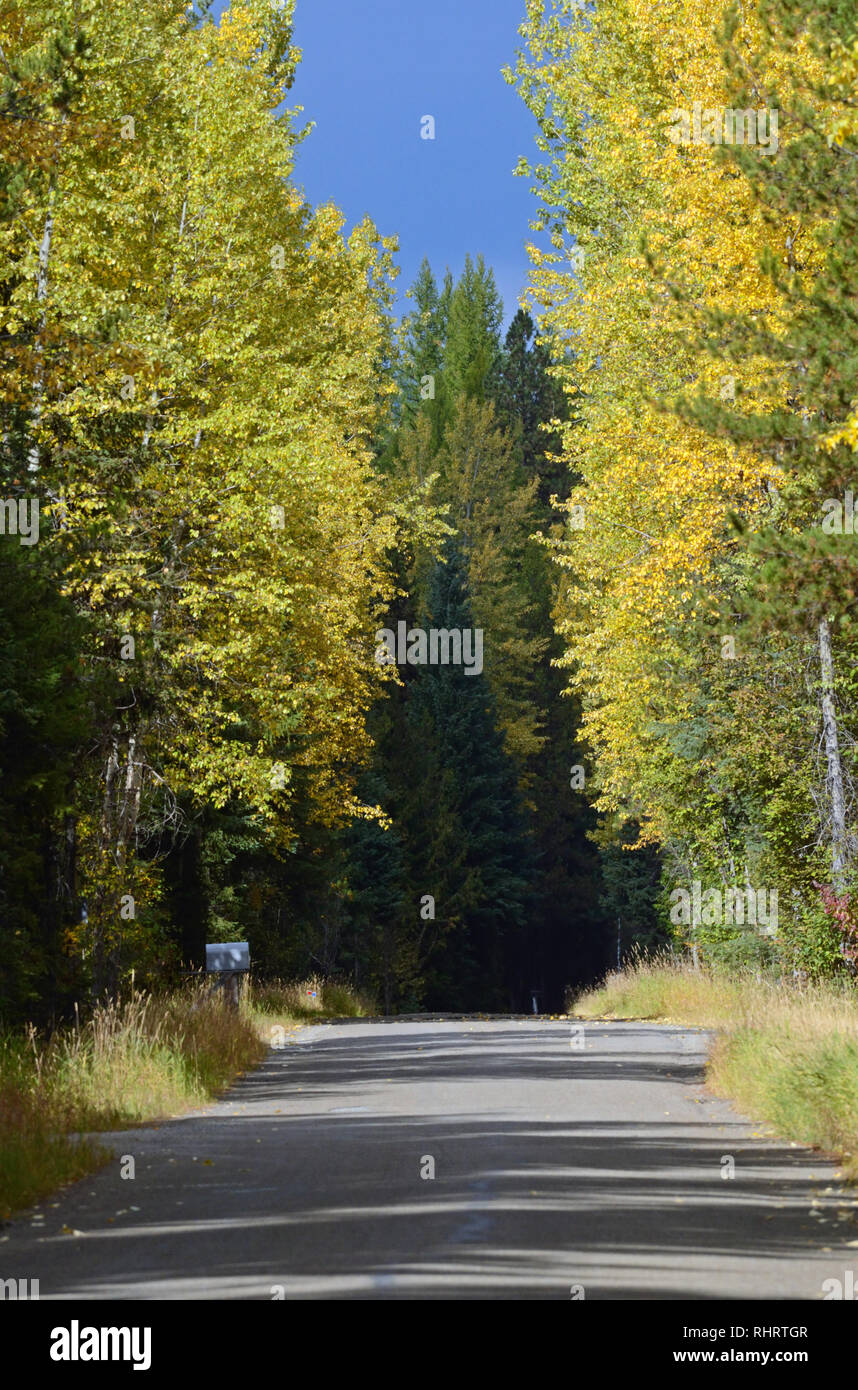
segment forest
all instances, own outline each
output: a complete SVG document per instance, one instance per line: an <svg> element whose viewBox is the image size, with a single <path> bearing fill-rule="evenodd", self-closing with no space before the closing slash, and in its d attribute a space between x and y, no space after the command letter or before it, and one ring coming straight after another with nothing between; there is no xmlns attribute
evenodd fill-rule
<svg viewBox="0 0 858 1390"><path fill-rule="evenodd" d="M717 13L684 0L643 7L630 0L529 0L503 76L532 112L535 142L514 171L533 185L529 289L506 307L478 246L458 274L426 260L396 316L397 233L305 200L294 171L304 131L289 99L298 61L291 3L236 0L217 18L177 0L0 0L0 1020L48 1025L130 986L171 987L202 966L206 941L247 941L258 978L327 977L366 992L384 1015L425 1010L552 1011L618 963L657 951L793 978L849 978L858 963L856 780L858 396L858 22L852 0L758 0Z"/></svg>

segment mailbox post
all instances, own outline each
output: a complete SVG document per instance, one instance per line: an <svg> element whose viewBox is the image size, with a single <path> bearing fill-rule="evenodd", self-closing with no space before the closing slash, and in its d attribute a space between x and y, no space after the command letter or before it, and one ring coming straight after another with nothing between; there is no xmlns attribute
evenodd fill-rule
<svg viewBox="0 0 858 1390"><path fill-rule="evenodd" d="M247 942L206 944L206 974L217 978L214 987L224 989L226 1001L230 1006L237 1009L239 1001L239 980L241 975L249 972L249 946Z"/></svg>

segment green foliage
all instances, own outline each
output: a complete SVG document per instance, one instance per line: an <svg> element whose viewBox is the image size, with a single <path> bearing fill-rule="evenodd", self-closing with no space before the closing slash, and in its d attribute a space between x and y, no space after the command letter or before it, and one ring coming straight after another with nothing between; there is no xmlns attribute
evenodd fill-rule
<svg viewBox="0 0 858 1390"><path fill-rule="evenodd" d="M781 934L781 946L784 962L808 978L815 980L837 978L844 974L845 967L841 937L818 895L814 895L802 902L798 910L787 922Z"/></svg>
<svg viewBox="0 0 858 1390"><path fill-rule="evenodd" d="M447 331L444 354L444 371L448 398L451 403L461 395L483 399L492 391L497 375L503 307L497 291L492 270L486 266L481 254L474 263L468 253L462 275L450 295L446 326Z"/></svg>
<svg viewBox="0 0 858 1390"><path fill-rule="evenodd" d="M605 910L589 795L569 788L569 763L579 759L580 701L566 698L552 613L564 586L543 543L559 526L550 501L569 487L558 438L569 400L549 360L570 361L568 350L538 339L530 316L517 312L502 343L503 303L482 255L439 284L424 261L398 334L391 320L394 245L365 220L346 237L336 208L307 206L294 181L298 113L285 106L299 56L292 43L293 4L236 0L215 19L174 0L124 1L95 13L68 0L38 0L26 8L0 4L0 480L4 498L39 500L43 531L32 549L0 536L0 940L4 961L0 1013L53 1022L85 995L92 1010L134 978L154 987L201 963L206 940L245 938L262 973L352 980L390 1011L429 1005L523 1007L534 987L558 1007L564 987L602 965ZM396 622L482 630L485 670L410 666L395 674L374 659L375 631ZM185 1064L148 1037L141 1050L170 1089Z"/></svg>
<svg viewBox="0 0 858 1390"><path fill-rule="evenodd" d="M8 640L0 735L5 774L13 742L25 761L0 792L0 842L12 852L3 881L7 1012L63 1007L71 987L114 992L132 971L173 970L179 953L198 961L202 936L246 930L250 914L238 867L282 855L374 808L356 800L356 782L370 749L364 717L383 683L370 640L373 623L392 590L387 553L416 507L388 492L372 465L373 445L389 396L391 246L365 221L345 240L335 208L308 208L291 179L297 135L292 113L281 108L298 58L291 44L292 5L238 0L213 24L179 4L150 0L91 16L61 1L0 10L4 71L0 84L0 354L4 375L0 476L8 496L38 499L43 523L36 554L10 555L14 537L0 537L5 584L0 621ZM196 891L205 904L192 935L169 909Z"/></svg>
<svg viewBox="0 0 858 1390"><path fill-rule="evenodd" d="M60 932L75 920L74 846L71 828L74 804L74 780L80 749L92 729L88 697L99 695L94 682L85 682L78 653L84 629L71 604L57 592L56 577L41 562L41 551L17 546L4 537L0 549L0 896L0 916L2 920L3 968L0 972L0 1016L13 1017L40 1006L61 1007L74 980L60 952Z"/></svg>
<svg viewBox="0 0 858 1390"><path fill-rule="evenodd" d="M531 5L521 32L529 48L508 71L538 123L538 162L517 171L535 175L538 214L533 227L549 234L531 249L531 298L540 308L539 328L571 410L562 426L562 452L570 472L569 525L546 538L565 577L554 612L565 644L559 656L582 703L581 730L592 753L597 809L660 849L665 887L746 883L778 891L780 927L775 942L713 926L681 939L711 960L799 965L813 975L855 969L815 910L818 881L842 898L857 852L854 676L858 559L848 513L855 491L858 244L855 104L858 81L854 12L842 2L734 4L717 20L687 0L649 8L612 0L582 10L567 0ZM768 111L777 141L746 135L709 138L706 119L730 110ZM670 123L693 106L705 125L686 141Z"/></svg>

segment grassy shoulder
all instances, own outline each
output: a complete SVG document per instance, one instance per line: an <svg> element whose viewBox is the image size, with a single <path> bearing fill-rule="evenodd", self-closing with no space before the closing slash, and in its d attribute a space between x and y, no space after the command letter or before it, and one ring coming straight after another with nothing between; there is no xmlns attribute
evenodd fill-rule
<svg viewBox="0 0 858 1390"><path fill-rule="evenodd" d="M99 1167L111 1158L112 1151L92 1135L173 1116L210 1101L240 1075L259 1063L280 1030L331 1017L360 1016L370 1011L370 1004L344 986L312 980L300 983L276 982L245 987L237 1012L202 985L162 996L134 993L126 1000L101 1007L84 1023L41 1037L34 1029L0 1034L0 1220Z"/></svg>
<svg viewBox="0 0 858 1390"><path fill-rule="evenodd" d="M754 973L727 973L695 970L686 964L638 963L608 977L602 986L577 998L569 1010L584 1018L634 1018L700 1026L717 1031L707 1071L710 1088L771 1127L781 1137L838 1154L846 1176L858 1181L858 991L852 983L794 985L757 977Z"/></svg>
<svg viewBox="0 0 858 1390"><path fill-rule="evenodd" d="M270 1040L272 1028L279 1026L292 1027L343 1018L367 1017L375 1011L374 1001L348 986L316 977L298 983L278 980L253 985L242 1001L242 1006L266 1039Z"/></svg>

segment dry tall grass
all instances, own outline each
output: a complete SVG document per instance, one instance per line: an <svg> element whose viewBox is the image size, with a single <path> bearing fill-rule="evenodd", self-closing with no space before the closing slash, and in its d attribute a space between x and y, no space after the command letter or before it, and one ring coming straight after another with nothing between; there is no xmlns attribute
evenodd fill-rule
<svg viewBox="0 0 858 1390"><path fill-rule="evenodd" d="M125 999L98 1007L89 1019L42 1039L34 1029L0 1035L0 1218L98 1167L110 1158L110 1150L85 1136L169 1116L203 1103L264 1057L274 1024L292 1025L326 1017L355 1017L369 1012L372 1005L347 987L315 978L298 983L276 982L242 987L239 1010L229 1008L221 994L203 983L169 995L152 995L134 991Z"/></svg>
<svg viewBox="0 0 858 1390"><path fill-rule="evenodd" d="M81 1176L109 1158L109 1151L88 1139L75 1139L78 1134L128 1126L172 1114L207 1101L216 1091L263 1057L265 1046L252 1022L201 987L162 997L133 992L127 999L99 1007L88 1021L41 1039L34 1030L0 1037L0 1216L32 1202L61 1183Z"/></svg>
<svg viewBox="0 0 858 1390"><path fill-rule="evenodd" d="M310 1022L320 1019L364 1017L374 1012L374 1002L370 997L354 990L351 986L331 981L315 975L302 981L274 980L262 983L254 983L246 996L251 1014L265 1025L274 1022Z"/></svg>

